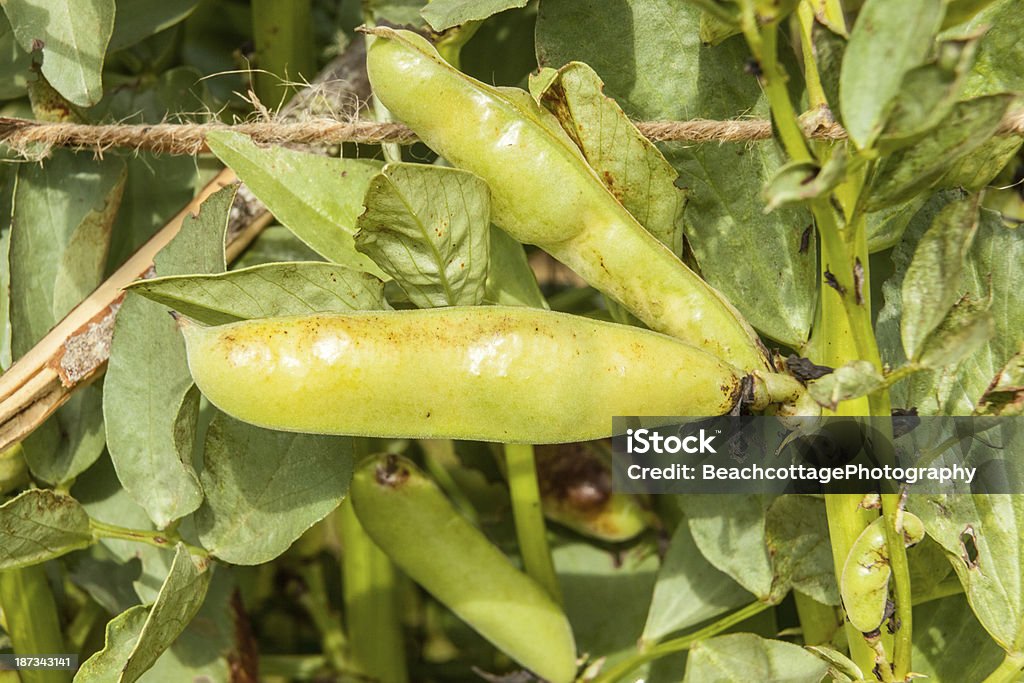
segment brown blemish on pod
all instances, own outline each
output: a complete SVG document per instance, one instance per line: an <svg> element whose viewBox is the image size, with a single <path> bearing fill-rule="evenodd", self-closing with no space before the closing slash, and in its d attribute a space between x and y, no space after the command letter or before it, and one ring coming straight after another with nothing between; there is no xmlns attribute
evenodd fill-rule
<svg viewBox="0 0 1024 683"><path fill-rule="evenodd" d="M410 471L405 466L401 464L400 459L395 454L389 454L383 461L378 464L375 470L375 478L378 484L385 487L394 489L400 487L409 479Z"/></svg>

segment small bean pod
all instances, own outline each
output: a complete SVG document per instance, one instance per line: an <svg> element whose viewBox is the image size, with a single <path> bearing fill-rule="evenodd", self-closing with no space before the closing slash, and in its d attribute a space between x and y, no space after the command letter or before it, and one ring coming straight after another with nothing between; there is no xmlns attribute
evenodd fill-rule
<svg viewBox="0 0 1024 683"><path fill-rule="evenodd" d="M548 443L589 440L610 436L613 415L695 416L727 414L741 397L743 381L735 369L704 351L668 336L636 328L525 307L455 307L440 309L333 314L251 320L210 328L181 320L192 377L205 396L220 409L240 420L278 430L383 437L446 438L509 442Z"/></svg>
<svg viewBox="0 0 1024 683"><path fill-rule="evenodd" d="M467 76L447 64L426 40L412 32L376 27L367 59L368 72L375 94L388 109L449 161L482 177L491 187L493 221L517 240L538 245L578 273L591 285L620 302L648 326L706 349L745 371L768 368L763 349L755 333L725 298L686 267L678 257L656 239L617 201L552 115L521 90L491 87Z"/></svg>
<svg viewBox="0 0 1024 683"><path fill-rule="evenodd" d="M877 630L885 619L886 602L888 598L888 586L891 574L884 518L878 517L860 534L855 542L844 565L840 586L842 601L851 624L861 632L868 633ZM903 512L903 533L905 542L908 547L916 544L924 538L925 532L921 519L909 512Z"/></svg>
<svg viewBox="0 0 1024 683"><path fill-rule="evenodd" d="M440 490L409 461L393 454L366 459L355 471L350 490L353 507L367 534L402 570L481 635L526 668L552 683L571 683L576 673L576 648L570 624L561 609L537 583L514 567L505 555L457 512Z"/></svg>

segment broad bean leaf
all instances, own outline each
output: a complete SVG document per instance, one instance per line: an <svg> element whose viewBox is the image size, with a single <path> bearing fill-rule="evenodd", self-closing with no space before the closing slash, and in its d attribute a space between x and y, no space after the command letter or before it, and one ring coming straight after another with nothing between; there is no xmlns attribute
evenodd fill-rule
<svg viewBox="0 0 1024 683"><path fill-rule="evenodd" d="M396 163L388 165L371 181L364 202L367 210L357 218L356 248L375 262L398 283L413 304L421 308L458 305L476 305L483 300L488 262L490 227L490 195L486 183L471 173L457 169L415 164Z"/></svg>
<svg viewBox="0 0 1024 683"><path fill-rule="evenodd" d="M689 4L662 0L626 0L610 3L600 0L545 0L540 7L537 25L537 55L540 66L560 67L574 60L589 64L604 81L606 94L614 98L628 116L638 120L728 119L742 115L768 116L768 106L755 79L738 78L750 53L741 37L733 37L714 47L703 46L699 37L700 9ZM776 144L686 146L676 143L661 146L666 157L680 173L680 183L690 191L684 227L703 277L726 296L761 333L796 347L806 341L816 303L817 275L814 248L800 254L801 233L812 221L804 209L782 209L765 216L760 191L783 163L783 156ZM737 277L737 254L758 254L744 261L741 276ZM662 78L665 73L674 73L673 79Z"/></svg>
<svg viewBox="0 0 1024 683"><path fill-rule="evenodd" d="M834 117L841 121L842 113L839 107L840 99L840 84L843 60L848 40L846 36L833 27L822 22L822 16L817 14L811 28L811 40L818 66L819 75L823 91Z"/></svg>
<svg viewBox="0 0 1024 683"><path fill-rule="evenodd" d="M19 46L6 15L0 12L0 100L12 99L25 95L27 80L31 63L31 55Z"/></svg>
<svg viewBox="0 0 1024 683"><path fill-rule="evenodd" d="M700 552L686 523L681 523L676 527L659 571L642 636L642 642L652 645L673 632L684 630L750 602L752 595L729 576L715 568Z"/></svg>
<svg viewBox="0 0 1024 683"><path fill-rule="evenodd" d="M886 0L867 0L859 12L847 45L841 69L839 100L844 125L851 139L859 149L871 148L882 130L894 99L899 95L905 74L923 62L932 46L933 38L940 27L943 14L943 0L903 0L897 3Z"/></svg>
<svg viewBox="0 0 1024 683"><path fill-rule="evenodd" d="M978 227L980 196L975 196L948 204L937 216L931 226L920 238L902 283L902 309L901 328L904 351L909 359L918 360L925 341L932 332L943 320L960 297L961 281L966 264L966 258Z"/></svg>
<svg viewBox="0 0 1024 683"><path fill-rule="evenodd" d="M803 648L788 642L766 639L752 634L740 633L717 637L697 642L691 647L687 661L684 683L746 683L750 681L799 681L803 683L815 683L822 680L830 669L827 663Z"/></svg>
<svg viewBox="0 0 1024 683"><path fill-rule="evenodd" d="M1000 664L1003 654L974 617L969 614L969 607L963 595L956 595L915 606L914 610L912 659L915 672L928 676L925 680L944 681L981 681Z"/></svg>
<svg viewBox="0 0 1024 683"><path fill-rule="evenodd" d="M141 505L160 528L198 508L203 496L197 476L192 467L199 396L189 374L183 341L165 307L128 292L117 318L105 382L104 403L108 447L119 478L130 495ZM198 217L187 217L175 239L156 256L155 273L160 276L200 272L224 272L224 237L236 185L219 191L204 202ZM161 481L160 487L153 487L153 481Z"/></svg>
<svg viewBox="0 0 1024 683"><path fill-rule="evenodd" d="M203 469L199 475L207 498L195 515L200 541L214 555L227 562L250 565L268 562L282 553L305 531L332 511L346 495L352 471L352 444L350 439L330 436L299 434L261 429L218 413L207 430Z"/></svg>
<svg viewBox="0 0 1024 683"><path fill-rule="evenodd" d="M1024 232L1006 227L996 213L982 209L977 231L961 275L961 285L956 295L969 294L973 301L986 301L996 329L990 340L958 365L916 374L892 387L893 405L916 406L922 414L969 415L977 408L980 398L1004 366L1024 342L1024 309L1018 303L1024 277L1019 265L1024 259ZM895 367L906 361L900 338L901 306L903 282L916 244L934 219L935 206L926 206L911 222L903 241L892 253L896 272L883 285L885 304L879 315L877 333L883 361Z"/></svg>
<svg viewBox="0 0 1024 683"><path fill-rule="evenodd" d="M195 8L200 0L116 0L116 16L108 50L113 51L128 47L185 19Z"/></svg>
<svg viewBox="0 0 1024 683"><path fill-rule="evenodd" d="M583 153L585 158L619 202L645 227L678 256L682 255L683 219L687 193L674 185L679 175L656 147L639 132L614 100L603 94L604 84L596 72L586 64L573 62L558 70L539 94L538 101L552 112Z"/></svg>
<svg viewBox="0 0 1024 683"><path fill-rule="evenodd" d="M234 270L271 263L303 261L310 262L322 260L320 256L301 241L285 227L278 225L273 225L264 229L256 239L231 266Z"/></svg>
<svg viewBox="0 0 1024 683"><path fill-rule="evenodd" d="M867 210L873 211L905 201L938 183L944 174L958 161L979 148L992 138L1014 98L1010 95L992 95L961 102L954 106L953 110L933 132L915 144L882 159L872 180L869 198L866 203Z"/></svg>
<svg viewBox="0 0 1024 683"><path fill-rule="evenodd" d="M975 63L964 88L963 97L973 97L1002 93L1024 93L1024 74L1019 66L1024 60L1024 43L1020 39L1024 26L1024 2L1020 0L1000 0L973 17L970 22L962 25L951 32L956 37L969 36L983 29L984 33L980 41Z"/></svg>
<svg viewBox="0 0 1024 683"><path fill-rule="evenodd" d="M975 411L976 414L987 415L1019 415L1024 414L1024 342L1019 350L999 372L984 392Z"/></svg>
<svg viewBox="0 0 1024 683"><path fill-rule="evenodd" d="M489 259L484 296L484 301L491 304L528 306L547 309L549 306L541 291L522 244L492 224L490 228L490 238Z"/></svg>
<svg viewBox="0 0 1024 683"><path fill-rule="evenodd" d="M509 9L526 7L527 0L432 0L420 11L423 17L434 31L440 31L472 21L477 21L485 19L495 14Z"/></svg>
<svg viewBox="0 0 1024 683"><path fill-rule="evenodd" d="M103 542L104 539L82 551L71 554L66 558L67 576L78 588L85 590L108 614L119 614L140 603L140 599L135 591L133 584L139 577L142 563L134 558L123 561L113 554Z"/></svg>
<svg viewBox="0 0 1024 683"><path fill-rule="evenodd" d="M925 194L918 195L906 202L867 214L865 218L869 253L876 253L893 247L899 242L911 220L929 202L939 201L936 194L931 195Z"/></svg>
<svg viewBox="0 0 1024 683"><path fill-rule="evenodd" d="M43 164L23 164L18 168L10 241L10 312L12 354L15 359L25 353L102 281L112 226L120 203L125 182L125 162L115 157L98 162L89 155L59 150ZM48 421L23 441L27 461L36 478L53 483L62 483L74 478L92 464L103 450L104 441L99 387L89 387L75 395Z"/></svg>
<svg viewBox="0 0 1024 683"><path fill-rule="evenodd" d="M105 648L84 663L76 676L75 681L117 681L121 683L131 683L140 679L185 629L201 607L209 587L211 575L208 559L192 557L184 545L179 544L169 573L152 607L136 606L123 613L108 623Z"/></svg>
<svg viewBox="0 0 1024 683"><path fill-rule="evenodd" d="M46 489L30 489L0 506L0 570L28 566L61 556L71 551L89 546L94 540L86 512L74 498Z"/></svg>
<svg viewBox="0 0 1024 683"><path fill-rule="evenodd" d="M260 147L243 134L225 131L208 134L207 142L211 150L244 181L251 191L265 204L278 220L310 247L330 261L383 277L383 272L369 259L355 250L352 237L356 230L356 220L370 181L380 169L380 163L372 160L334 158L277 147Z"/></svg>
<svg viewBox="0 0 1024 683"><path fill-rule="evenodd" d="M795 161L785 164L768 183L763 192L766 203L764 209L766 213L781 207L797 205L828 194L845 179L846 163L845 147L837 146L835 151L823 167L816 163Z"/></svg>
<svg viewBox="0 0 1024 683"><path fill-rule="evenodd" d="M882 387L884 379L874 364L868 361L858 360L851 361L836 369L831 373L809 384L807 393L819 404L832 410L836 408L840 402L855 399L869 394Z"/></svg>
<svg viewBox="0 0 1024 683"><path fill-rule="evenodd" d="M1018 653L1024 650L1024 584L1019 580L1024 572L1024 542L1019 531L1024 525L1024 497L1016 495L984 495L951 494L945 495L914 496L910 497L910 509L922 519L929 535L943 546L964 588L971 608L981 624L1005 651Z"/></svg>
<svg viewBox="0 0 1024 683"><path fill-rule="evenodd" d="M21 48L28 52L40 49L43 57L42 74L61 95L74 104L85 107L96 104L102 96L102 70L106 51L113 31L116 0L5 0L3 6Z"/></svg>
<svg viewBox="0 0 1024 683"><path fill-rule="evenodd" d="M965 294L950 310L945 317L924 342L918 358L919 362L925 367L938 368L955 365L971 355L992 338L995 332L994 318L981 302L977 302Z"/></svg>
<svg viewBox="0 0 1024 683"><path fill-rule="evenodd" d="M300 262L296 263L272 263L218 274L171 276L138 281L128 289L171 308L202 323L216 325L247 319L329 312L346 312L356 310L385 310L390 308L384 298L383 283L372 275L330 263Z"/></svg>
<svg viewBox="0 0 1024 683"><path fill-rule="evenodd" d="M830 605L838 605L840 601L838 593L824 502L821 498L799 495L787 495L776 498L768 508L766 516L766 544L773 561L777 584L791 586L819 602Z"/></svg>
<svg viewBox="0 0 1024 683"><path fill-rule="evenodd" d="M1024 138L1018 135L1006 135L991 138L972 151L958 159L953 165L949 167L937 182L937 187L948 188L962 188L969 191L979 191L991 183L1015 156L1022 145Z"/></svg>

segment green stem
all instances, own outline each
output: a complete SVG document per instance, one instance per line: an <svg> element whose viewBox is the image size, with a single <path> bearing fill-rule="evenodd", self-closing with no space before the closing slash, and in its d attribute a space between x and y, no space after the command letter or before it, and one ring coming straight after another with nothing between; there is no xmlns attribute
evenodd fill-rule
<svg viewBox="0 0 1024 683"><path fill-rule="evenodd" d="M829 644L841 624L836 608L817 601L801 592L794 590L793 594L799 620L803 635L804 645L812 645Z"/></svg>
<svg viewBox="0 0 1024 683"><path fill-rule="evenodd" d="M755 57L760 63L762 71L762 84L770 105L773 119L787 154L795 161L813 161L812 156L799 124L798 117L790 99L786 84L787 77L777 58L777 25L773 23L760 28L760 41L753 41L748 34L748 43Z"/></svg>
<svg viewBox="0 0 1024 683"><path fill-rule="evenodd" d="M339 507L339 525L342 537L342 561L345 613L351 665L361 673L382 683L405 683L408 679L398 596L396 570L388 557L373 543L360 524L348 498Z"/></svg>
<svg viewBox="0 0 1024 683"><path fill-rule="evenodd" d="M1013 683L1019 680L1021 672L1024 671L1024 654L1015 654L1007 653L1003 661L998 668L989 675L982 683Z"/></svg>
<svg viewBox="0 0 1024 683"><path fill-rule="evenodd" d="M883 494L882 499L882 507L885 520L886 540L890 564L897 622L899 627L895 634L893 655L894 675L896 680L903 681L910 671L912 650L912 597L909 564L906 552L902 520L902 496L898 494Z"/></svg>
<svg viewBox="0 0 1024 683"><path fill-rule="evenodd" d="M286 84L298 82L304 77L313 77L315 70L315 62L311 0L252 0L252 26L258 71L255 75L255 91L261 102L277 110L297 91L297 87Z"/></svg>
<svg viewBox="0 0 1024 683"><path fill-rule="evenodd" d="M66 648L62 634L56 605L43 564L0 571L0 602L6 618L8 634L11 640L14 654L32 656L66 654ZM71 681L71 672L58 670L24 670L19 672L22 683L66 683Z"/></svg>
<svg viewBox="0 0 1024 683"><path fill-rule="evenodd" d="M814 50L813 39L814 11L810 0L801 0L797 12L800 26L801 48L804 65L804 71L809 107L813 109L829 106L822 84Z"/></svg>
<svg viewBox="0 0 1024 683"><path fill-rule="evenodd" d="M371 92L371 108L373 118L379 122L384 123L392 121L391 114L379 99L376 94ZM399 144L390 142L381 143L381 149L387 163L399 163L402 159L401 148ZM365 25L370 29L376 25L372 10L364 3L364 9L363 16ZM376 39L374 35L365 32L363 35L368 53Z"/></svg>
<svg viewBox="0 0 1024 683"><path fill-rule="evenodd" d="M561 602L561 594L548 543L537 477L533 446L528 444L510 444L504 446L511 500L519 548L527 574L544 587L555 600Z"/></svg>
<svg viewBox="0 0 1024 683"><path fill-rule="evenodd" d="M687 650L695 643L715 636L771 607L770 603L757 601L703 628L690 634L666 641L634 655L603 672L594 679L592 683L617 683L635 669L647 662L678 652Z"/></svg>
<svg viewBox="0 0 1024 683"><path fill-rule="evenodd" d="M184 542L176 530L170 527L162 531L132 529L109 524L90 518L90 526L94 536L98 538L114 538L142 543L165 549L172 548L179 543L183 544L189 551L193 555L206 557L210 554L205 549Z"/></svg>
<svg viewBox="0 0 1024 683"><path fill-rule="evenodd" d="M314 561L302 565L299 570L307 590L300 596L299 601L317 628L321 636L321 648L331 666L335 672L345 671L348 665L345 657L347 641L339 620L331 610L322 567L319 562Z"/></svg>

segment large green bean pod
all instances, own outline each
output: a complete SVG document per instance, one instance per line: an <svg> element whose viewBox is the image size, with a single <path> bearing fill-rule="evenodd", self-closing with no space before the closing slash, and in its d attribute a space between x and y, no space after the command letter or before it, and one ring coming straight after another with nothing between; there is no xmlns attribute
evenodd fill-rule
<svg viewBox="0 0 1024 683"><path fill-rule="evenodd" d="M872 522L858 537L850 551L844 566L840 583L840 590L844 607L851 624L860 631L867 633L875 630L883 623L891 573L884 518L880 517ZM909 547L921 541L925 534L923 523L915 514L903 512L903 532L905 544Z"/></svg>
<svg viewBox="0 0 1024 683"><path fill-rule="evenodd" d="M440 490L409 461L396 455L384 455L366 460L355 471L349 492L358 518L371 538L403 571L489 641L526 668L552 683L569 683L575 678L576 654L573 632L563 611L537 583L514 567L505 555L457 512Z"/></svg>
<svg viewBox="0 0 1024 683"><path fill-rule="evenodd" d="M727 414L740 398L742 381L735 369L708 353L668 336L632 327L523 307L454 307L441 309L333 314L253 320L212 327L181 321L191 372L198 387L215 406L238 419L268 428L292 431L384 437L448 438L533 443L580 441L610 436L614 415L699 416Z"/></svg>
<svg viewBox="0 0 1024 683"><path fill-rule="evenodd" d="M376 96L396 116L412 128L422 140L454 164L480 175L491 187L494 223L522 242L536 244L573 269L591 285L622 303L649 327L705 348L747 372L768 367L758 337L731 305L634 219L609 191L556 120L522 90L492 87L466 76L446 63L426 40L411 32L377 27L367 57L368 72Z"/></svg>

